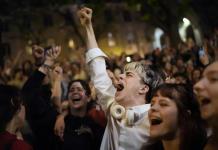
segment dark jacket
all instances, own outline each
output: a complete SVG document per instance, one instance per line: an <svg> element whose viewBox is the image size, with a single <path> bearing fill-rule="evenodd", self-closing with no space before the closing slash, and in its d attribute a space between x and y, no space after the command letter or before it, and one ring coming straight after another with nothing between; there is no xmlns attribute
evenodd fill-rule
<svg viewBox="0 0 218 150"><path fill-rule="evenodd" d="M58 113L51 103L51 92L49 86L42 85L43 80L45 76L44 74L38 71L35 71L32 76L28 79L23 88L23 96L25 101L27 113L27 119L33 131L34 135L36 139L36 146L35 146L37 150L50 150L48 149L57 150L61 149L64 150L95 150L99 149L104 130L104 129L89 117L88 116L81 118L75 116L69 115L66 117L65 122L64 141L61 141L58 137L54 135L54 127L56 119Z"/></svg>

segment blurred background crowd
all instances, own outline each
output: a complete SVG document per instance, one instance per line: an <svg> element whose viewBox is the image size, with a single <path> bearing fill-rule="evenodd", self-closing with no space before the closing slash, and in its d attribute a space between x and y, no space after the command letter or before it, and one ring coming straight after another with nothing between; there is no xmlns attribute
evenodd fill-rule
<svg viewBox="0 0 218 150"><path fill-rule="evenodd" d="M0 16L1 33L0 74L0 83L15 85L20 88L34 69L33 60L31 56L32 50L32 46L36 44L45 48L46 47L56 45L61 45L63 50L58 63L63 67L64 73L64 77L63 81L67 82L71 79L83 79L88 80L88 76L83 55L85 50L84 41L78 20L75 16L75 12L80 6L85 5L95 9L94 26L96 32L96 36L100 46L111 59L108 64L111 70L117 75L123 71L121 69L124 63L128 62L141 60L147 63L155 64L164 69L166 73L170 78L174 78L175 82L190 83L195 83L201 76L203 68L217 57L218 32L216 15L216 1L207 2L202 0L183 0L173 1L169 0L163 1L157 0L139 1L135 2L130 0L123 1L119 0L95 1L82 0L58 2L54 0L51 2L22 0L18 2L14 0L3 0L1 3L1 9L3 13Z"/></svg>

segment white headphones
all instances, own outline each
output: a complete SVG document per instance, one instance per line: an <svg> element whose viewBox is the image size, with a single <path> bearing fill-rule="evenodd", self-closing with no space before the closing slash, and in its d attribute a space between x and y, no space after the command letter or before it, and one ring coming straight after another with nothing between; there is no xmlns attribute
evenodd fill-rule
<svg viewBox="0 0 218 150"><path fill-rule="evenodd" d="M112 105L110 110L111 114L114 118L119 120L125 117L125 108L123 106L116 104L114 105Z"/></svg>
<svg viewBox="0 0 218 150"><path fill-rule="evenodd" d="M127 122L128 125L132 126L137 119L138 121L137 117L138 118L136 114L135 114L133 110L129 109L126 111L126 109L122 106L118 104L113 105L113 103L110 110L112 116L116 119L120 120L126 118Z"/></svg>

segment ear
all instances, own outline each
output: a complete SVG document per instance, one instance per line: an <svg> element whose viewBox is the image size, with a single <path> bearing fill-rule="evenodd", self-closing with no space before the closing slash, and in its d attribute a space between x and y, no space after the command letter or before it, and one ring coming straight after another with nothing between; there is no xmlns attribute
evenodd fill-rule
<svg viewBox="0 0 218 150"><path fill-rule="evenodd" d="M139 90L139 94L141 95L145 95L149 90L149 86L144 84Z"/></svg>

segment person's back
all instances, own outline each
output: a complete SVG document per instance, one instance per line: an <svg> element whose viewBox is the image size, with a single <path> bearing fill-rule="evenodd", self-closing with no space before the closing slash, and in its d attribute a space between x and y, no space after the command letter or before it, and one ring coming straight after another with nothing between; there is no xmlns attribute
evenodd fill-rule
<svg viewBox="0 0 218 150"><path fill-rule="evenodd" d="M16 87L12 86L4 85L0 85L0 135L0 150L32 150L32 147L26 142L22 139L22 134L21 136L20 129L23 127L25 119L25 108L22 102L22 101L19 90Z"/></svg>

